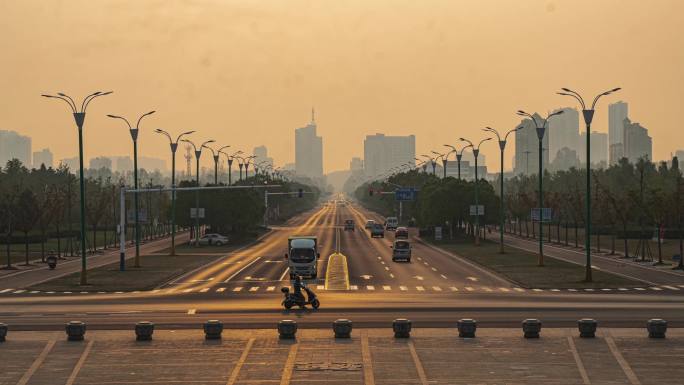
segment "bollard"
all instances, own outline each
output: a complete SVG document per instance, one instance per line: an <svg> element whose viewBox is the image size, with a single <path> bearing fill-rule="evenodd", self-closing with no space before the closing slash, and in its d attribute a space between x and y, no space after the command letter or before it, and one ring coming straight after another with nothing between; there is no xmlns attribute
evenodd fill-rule
<svg viewBox="0 0 684 385"><path fill-rule="evenodd" d="M281 339L295 339L297 330L297 322L293 320L285 319L287 320L282 320L278 322L277 327L278 332Z"/></svg>
<svg viewBox="0 0 684 385"><path fill-rule="evenodd" d="M8 327L6 324L2 323L0 323L0 342L5 342L7 333L8 331Z"/></svg>
<svg viewBox="0 0 684 385"><path fill-rule="evenodd" d="M333 322L333 329L335 338L350 338L352 329L352 321L347 319L338 319Z"/></svg>
<svg viewBox="0 0 684 385"><path fill-rule="evenodd" d="M392 325L394 333L395 338L409 338L412 325L411 320L400 318L402 319L395 319Z"/></svg>
<svg viewBox="0 0 684 385"><path fill-rule="evenodd" d="M667 321L660 319L650 319L647 323L647 330L649 334L649 338L664 338L667 330Z"/></svg>
<svg viewBox="0 0 684 385"><path fill-rule="evenodd" d="M541 321L537 319L525 319L522 323L522 327L524 334L524 338L539 338L542 325Z"/></svg>
<svg viewBox="0 0 684 385"><path fill-rule="evenodd" d="M135 327L136 341L148 341L152 340L152 336L154 331L154 323L147 321L141 321L136 323Z"/></svg>
<svg viewBox="0 0 684 385"><path fill-rule="evenodd" d="M70 321L66 324L65 328L68 339L68 341L83 341L86 330L86 324L81 321Z"/></svg>
<svg viewBox="0 0 684 385"><path fill-rule="evenodd" d="M594 338L597 327L597 321L593 319L586 318L578 320L578 327L580 334L580 338Z"/></svg>
<svg viewBox="0 0 684 385"><path fill-rule="evenodd" d="M477 322L472 319L460 319L457 324L457 328L459 332L459 337L466 338L474 338L477 326Z"/></svg>
<svg viewBox="0 0 684 385"><path fill-rule="evenodd" d="M203 327L205 335L205 339L210 340L222 339L223 323L218 320L209 320L204 323Z"/></svg>

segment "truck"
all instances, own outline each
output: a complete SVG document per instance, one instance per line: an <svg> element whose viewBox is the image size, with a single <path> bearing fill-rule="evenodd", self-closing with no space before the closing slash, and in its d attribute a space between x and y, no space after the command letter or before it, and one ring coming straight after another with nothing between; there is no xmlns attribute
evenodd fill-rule
<svg viewBox="0 0 684 385"><path fill-rule="evenodd" d="M318 250L318 241L316 236L292 236L288 238L288 251L285 255L285 259L287 259L288 263L290 279L294 279L297 274L305 278L317 279L317 263L320 258L320 254Z"/></svg>

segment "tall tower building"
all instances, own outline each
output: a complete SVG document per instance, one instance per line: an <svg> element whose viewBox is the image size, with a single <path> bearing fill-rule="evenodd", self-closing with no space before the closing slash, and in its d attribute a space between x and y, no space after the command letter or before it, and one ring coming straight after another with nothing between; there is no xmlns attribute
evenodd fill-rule
<svg viewBox="0 0 684 385"><path fill-rule="evenodd" d="M10 131L0 130L0 167L4 167L9 160L18 159L25 167L30 168L31 166L31 158L32 154L31 149L31 138L27 136L23 136L14 131Z"/></svg>
<svg viewBox="0 0 684 385"><path fill-rule="evenodd" d="M317 126L315 122L314 110L312 110L311 122L304 127L295 130L295 168L297 174L311 178L321 178L323 175L323 148L322 137L316 135Z"/></svg>
<svg viewBox="0 0 684 385"><path fill-rule="evenodd" d="M403 136L388 136L378 133L378 134L366 136L364 143L364 168L366 176L371 177L375 177L386 172L391 168L407 163L412 165L415 164L415 135Z"/></svg>
<svg viewBox="0 0 684 385"><path fill-rule="evenodd" d="M53 167L53 154L47 147L39 151L33 152L33 164L35 168L40 168L42 164L47 168Z"/></svg>
<svg viewBox="0 0 684 385"><path fill-rule="evenodd" d="M272 166L273 164L273 159L269 157L268 156L268 152L267 147L262 145L263 146L258 146L253 149L253 155L255 156L254 161L255 165L256 164L263 162Z"/></svg>
<svg viewBox="0 0 684 385"><path fill-rule="evenodd" d="M625 156L624 151L624 120L628 118L628 104L621 101L608 105L609 121L608 143L609 147L609 160L610 164L616 164L621 158Z"/></svg>
<svg viewBox="0 0 684 385"><path fill-rule="evenodd" d="M576 109L570 108L562 108L552 112L563 111L563 113L555 117L549 121L549 128L547 132L549 139L549 156L551 160L555 160L560 150L566 148L578 154L580 145L579 134L579 113ZM568 166L573 163L572 159L567 158L571 152L563 151L564 161L558 164L564 164ZM567 169L563 165L561 169Z"/></svg>
<svg viewBox="0 0 684 385"><path fill-rule="evenodd" d="M638 123L632 123L627 117L624 121L624 157L628 159L630 163L636 163L639 159L644 158L649 161L653 161L652 152L652 139L648 134L648 130Z"/></svg>

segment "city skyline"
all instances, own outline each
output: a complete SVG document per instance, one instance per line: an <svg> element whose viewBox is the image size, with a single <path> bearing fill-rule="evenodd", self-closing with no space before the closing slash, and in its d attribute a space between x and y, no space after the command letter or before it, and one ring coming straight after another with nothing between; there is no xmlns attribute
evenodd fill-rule
<svg viewBox="0 0 684 385"><path fill-rule="evenodd" d="M623 87L620 95L600 102L592 129L608 132L607 104L620 99L630 101L631 111L649 131L654 140L654 159L663 159L684 144L678 130L678 93L684 79L669 76L684 65L684 58L661 48L683 46L684 37L671 31L684 7L681 2L661 1L579 2L576 6L567 2L533 1L490 4L475 2L391 5L382 1L325 7L269 2L268 11L256 5L218 4L212 9L172 2L161 15L152 4L138 4L132 21L130 8L116 7L114 2L101 2L96 6L82 1L48 4L30 1L4 3L5 22L2 27L5 36L21 36L25 44L0 43L6 55L5 69L15 75L2 81L4 88L15 91L0 96L0 125L33 137L36 148L51 147L56 159L74 156L77 145L72 123L55 105L42 101L38 95L56 90L81 97L95 89L113 89L115 93L91 108L85 133L86 158L107 152L129 153L128 132L104 115L110 113L133 115L156 108L157 114L144 122L140 134L140 154L160 158L168 157L165 143L152 132L156 128L171 130L193 129L195 140L211 139L247 150L264 143L280 164L294 161L294 139L288 130L299 125L312 104L319 110L320 135L325 138L325 172L347 168L349 158L361 155L363 137L378 132L417 136L417 152L427 152L459 137L482 137L481 127L511 127L518 120L514 112L520 108L546 112L569 104L553 92L565 86L591 94L615 85ZM496 145L482 148L489 157L489 167L495 166ZM532 59L543 50L555 65ZM330 25L356 25L341 33ZM195 30L193 39L184 39L184 30ZM511 158L507 152L505 167L510 170ZM31 60L36 51L37 46L41 60ZM583 25L578 31L567 25ZM526 45L511 44L524 39ZM117 40L125 31L127 39Z"/></svg>

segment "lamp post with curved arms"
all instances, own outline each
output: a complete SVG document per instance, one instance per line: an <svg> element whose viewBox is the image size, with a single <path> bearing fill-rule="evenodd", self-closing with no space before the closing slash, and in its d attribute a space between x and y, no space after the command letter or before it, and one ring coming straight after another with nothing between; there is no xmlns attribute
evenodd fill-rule
<svg viewBox="0 0 684 385"><path fill-rule="evenodd" d="M139 133L139 124L143 118L156 112L154 110L141 115L136 124L133 128L126 118L120 116L108 114L107 117L123 120L127 124L133 142L134 168L134 188L138 190L138 176L137 153L137 141ZM135 211L134 215L135 219L135 252L134 267L140 267L140 237L139 214L139 206L138 193L137 190L134 194L134 201Z"/></svg>
<svg viewBox="0 0 684 385"><path fill-rule="evenodd" d="M165 135L169 140L172 156L172 169L171 184L172 188L171 195L171 202L172 206L171 211L171 255L175 257L175 234L176 230L175 225L175 217L176 194L175 187L176 189L175 176L175 165L176 151L178 147L178 143L183 136L191 134L196 131L190 131L184 132L178 135L174 141L169 133L163 130L159 129L155 129L155 132L161 134Z"/></svg>
<svg viewBox="0 0 684 385"><path fill-rule="evenodd" d="M40 95L47 98L60 99L68 104L72 112L78 130L79 150L79 164L80 186L80 224L81 262L80 285L87 285L86 251L86 236L85 213L86 209L85 200L84 161L83 152L83 128L87 107L91 101L97 97L108 95L113 91L104 92L98 91L85 97L79 110L73 99L64 93L60 92L55 95L47 94Z"/></svg>
<svg viewBox="0 0 684 385"><path fill-rule="evenodd" d="M245 158L244 157L245 161L244 165L245 169L245 179L248 179L248 169L251 162L253 162L253 159L256 157L253 155Z"/></svg>
<svg viewBox="0 0 684 385"><path fill-rule="evenodd" d="M545 133L548 120L552 117L563 113L563 109L550 114L545 119L541 120L541 125L534 116L522 110L518 110L517 115L526 117L530 119L534 122L538 138L538 183L539 189L538 193L539 211L539 249L538 266L544 266L543 243L543 173L543 165L542 161L543 155L543 140Z"/></svg>
<svg viewBox="0 0 684 385"><path fill-rule="evenodd" d="M447 161L448 163L447 155L449 154L442 154L432 150L431 152L441 159L441 161L443 168L443 179L445 179L447 175Z"/></svg>
<svg viewBox="0 0 684 385"><path fill-rule="evenodd" d="M461 150L472 146L475 163L475 206L476 210L475 221L475 245L478 246L480 245L480 238L479 240L480 233L479 218L480 214L479 209L479 198L478 163L478 158L481 144L487 141L492 139L488 138L482 139L476 147L470 140L463 138L458 139L465 142L469 144Z"/></svg>
<svg viewBox="0 0 684 385"><path fill-rule="evenodd" d="M185 139L181 140L189 144L193 147L195 153L196 161L196 181L198 189L200 186L199 163L201 155L202 148L206 147L207 144L215 142L212 140L208 140L204 142L198 147L192 141ZM195 246L199 248L199 219L200 215L199 206L199 189L195 191Z"/></svg>
<svg viewBox="0 0 684 385"><path fill-rule="evenodd" d="M500 151L500 248L499 252L502 254L505 253L504 248L504 223L505 219L504 210L504 152L507 141L508 136L512 133L517 131L522 127L520 126L506 132L502 138L498 131L490 127L483 128L484 131L490 132L495 134L498 140Z"/></svg>
<svg viewBox="0 0 684 385"><path fill-rule="evenodd" d="M227 157L228 169L228 186L232 185L232 166L235 156L243 153L240 149L232 154L229 154L220 150L218 150L219 153L223 153Z"/></svg>
<svg viewBox="0 0 684 385"><path fill-rule="evenodd" d="M586 127L586 167L587 171L586 180L586 187L585 206L586 210L585 233L585 251L586 255L585 270L585 281L592 282L591 255L591 191L591 168L590 145L591 125L595 110L595 105L602 96L606 96L622 89L618 87L599 94L594 98L590 108L587 107L581 95L574 91L567 88L562 88L562 92L556 92L560 95L573 97L580 103Z"/></svg>
<svg viewBox="0 0 684 385"><path fill-rule="evenodd" d="M230 145L224 146L219 149L220 150L215 150L211 147L207 145L203 145L203 147L208 149L212 152L212 156L214 163L214 184L218 186L218 163L219 159L220 151L226 148L230 147Z"/></svg>
<svg viewBox="0 0 684 385"><path fill-rule="evenodd" d="M453 152L456 154L457 166L457 172L458 180L461 180L461 162L463 155L464 150L468 148L473 147L472 144L467 145L463 147L460 151L455 148L455 147L451 145L445 144L444 146L451 148L453 150L449 153Z"/></svg>

